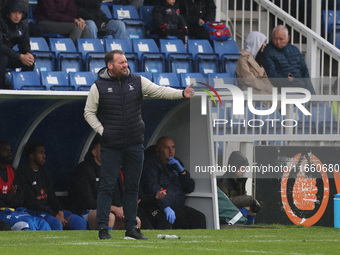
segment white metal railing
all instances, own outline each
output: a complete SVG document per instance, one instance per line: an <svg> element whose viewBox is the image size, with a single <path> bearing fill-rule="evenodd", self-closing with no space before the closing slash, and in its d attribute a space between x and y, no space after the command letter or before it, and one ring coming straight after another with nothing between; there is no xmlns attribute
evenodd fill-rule
<svg viewBox="0 0 340 255"><path fill-rule="evenodd" d="M280 23L290 28L291 43L298 47L305 56L306 61L311 77L318 78L325 78L321 84L314 84L315 89L317 94L324 95L332 95L331 87L335 79L339 77L340 63L340 50L320 35L321 13L322 7L320 0L313 0L309 1L303 0L291 0L286 1L278 0L243 0L237 1L227 0L222 4L223 11L222 20L224 17L232 33L232 37L238 44L241 50L244 45L244 40L250 31L259 31L265 34L270 41L272 28ZM319 23L319 26L311 24L309 25L319 31L314 31L308 27L308 18L309 14L308 10L310 10L312 16L311 23ZM302 1L306 7L301 18L300 6ZM337 0L325 0L328 2ZM296 5L294 9L292 3Z"/></svg>

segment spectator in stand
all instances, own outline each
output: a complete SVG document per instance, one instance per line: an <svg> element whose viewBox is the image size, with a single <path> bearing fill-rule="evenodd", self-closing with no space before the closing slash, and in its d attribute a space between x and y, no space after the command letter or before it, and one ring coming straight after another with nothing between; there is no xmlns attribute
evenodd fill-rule
<svg viewBox="0 0 340 255"><path fill-rule="evenodd" d="M181 162L175 156L175 143L171 138L166 136L158 139L156 146L153 151L149 151L145 158L141 183L145 193L155 198L155 209L151 213L155 220L156 226L153 228L160 229L206 229L206 224L205 215L199 211L195 209L185 205L185 194L193 192L195 185L194 179L190 178L190 173L186 170ZM157 199L157 195L165 189L165 194L162 195L161 199Z"/></svg>
<svg viewBox="0 0 340 255"><path fill-rule="evenodd" d="M5 84L5 78L6 68L21 68L22 71L33 71L35 59L31 53L30 42L29 37L28 26L27 22L23 22L27 15L27 10L26 6L24 2L20 0L14 0L12 1L7 1L5 6L2 9L2 15L0 19L0 89L7 89L12 88ZM18 51L14 50L13 47L18 44Z"/></svg>
<svg viewBox="0 0 340 255"><path fill-rule="evenodd" d="M158 4L153 8L153 19L156 30L155 32L159 35L159 38L167 38L168 35L172 36L176 36L184 42L185 42L185 38L188 34L188 30L186 22L181 14L177 4L176 5L176 0L160 0Z"/></svg>
<svg viewBox="0 0 340 255"><path fill-rule="evenodd" d="M65 229L74 230L87 230L87 224L86 220L79 216L63 209L59 202L57 197L56 197L52 178L50 174L44 167L46 157L44 145L39 142L32 141L26 144L25 148L25 152L28 159L28 162L18 167L18 172L19 180L22 186L24 197L24 204L26 208L28 208L27 212L34 216L42 218L48 222L52 230L61 230Z"/></svg>
<svg viewBox="0 0 340 255"><path fill-rule="evenodd" d="M89 38L89 30L85 22L77 13L77 9L74 0L38 0L35 14L37 22L42 28L44 33L60 34L66 36L70 37L75 45L77 38Z"/></svg>
<svg viewBox="0 0 340 255"><path fill-rule="evenodd" d="M233 151L230 156L228 160L228 169L231 169L231 173L227 172L227 178L219 178L217 185L222 191L233 203L242 213L247 219L247 224L251 226L254 222L256 214L262 207L256 199L249 195L248 196L245 187L247 179L244 176L245 169L249 164L248 159L239 151Z"/></svg>
<svg viewBox="0 0 340 255"><path fill-rule="evenodd" d="M126 28L124 22L120 20L109 19L105 14L100 8L102 1L100 0L75 0L77 8L78 16L85 20L85 22L89 29L89 38L97 38L99 34L99 36L106 36L110 35L114 38L127 38L126 32Z"/></svg>
<svg viewBox="0 0 340 255"><path fill-rule="evenodd" d="M50 225L43 219L32 216L26 213L26 208L23 208L24 198L22 192L21 186L16 177L16 170L11 166L12 160L13 162L11 147L7 142L0 141L0 220L6 222L11 228L7 230L51 230Z"/></svg>
<svg viewBox="0 0 340 255"><path fill-rule="evenodd" d="M73 206L73 211L81 216L87 220L88 224L88 228L91 230L97 230L98 227L96 219L97 211L97 195L99 186L101 169L100 168L101 164L100 155L100 139L96 137L92 142L86 155L83 161L77 166L72 175L70 182L70 186L69 195L71 203ZM115 222L115 215L111 212L109 217L108 228L110 230L112 230ZM112 212L112 206L111 209Z"/></svg>
<svg viewBox="0 0 340 255"><path fill-rule="evenodd" d="M216 6L213 0L181 0L179 3L181 15L183 15L184 19L185 19L188 26L189 37L190 36L197 39L209 39L209 34L207 30L202 25L209 22L215 21L216 11Z"/></svg>
<svg viewBox="0 0 340 255"><path fill-rule="evenodd" d="M237 63L236 72L238 79L239 83L242 87L241 86L242 90L247 90L248 86L253 88L253 93L260 94L271 94L273 86L270 82L264 69L262 66L262 61L263 51L266 45L266 36L259 32L254 31L254 32L249 33L245 41L245 49L243 49Z"/></svg>
<svg viewBox="0 0 340 255"><path fill-rule="evenodd" d="M274 86L279 88L279 91L283 87L300 87L309 90L311 94L316 94L312 83L310 79L309 72L303 56L298 48L293 45L289 43L290 37L288 33L288 29L282 25L278 25L273 29L272 36L272 40L265 48L263 54L263 64L267 74L273 85Z"/></svg>

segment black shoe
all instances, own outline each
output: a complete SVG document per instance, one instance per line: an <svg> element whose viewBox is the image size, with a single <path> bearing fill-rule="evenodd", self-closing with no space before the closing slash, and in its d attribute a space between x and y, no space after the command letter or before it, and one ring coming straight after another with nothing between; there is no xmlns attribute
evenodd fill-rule
<svg viewBox="0 0 340 255"><path fill-rule="evenodd" d="M127 230L125 233L125 238L123 239L128 240L137 240L135 239L142 240L148 240L148 238L146 237L141 233L139 228L135 228L131 230Z"/></svg>
<svg viewBox="0 0 340 255"><path fill-rule="evenodd" d="M109 233L108 229L104 228L103 228L99 230L99 239L101 240L105 240L105 239L107 240L112 239L111 235Z"/></svg>

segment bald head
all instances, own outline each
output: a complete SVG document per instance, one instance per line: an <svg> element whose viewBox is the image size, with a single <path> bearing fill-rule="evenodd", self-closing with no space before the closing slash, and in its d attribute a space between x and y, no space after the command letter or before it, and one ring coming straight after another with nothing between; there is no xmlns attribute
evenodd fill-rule
<svg viewBox="0 0 340 255"><path fill-rule="evenodd" d="M175 157L175 146L174 141L169 137L166 136L159 138L156 145L156 152L160 159L163 164L167 164L169 160L169 158L171 158Z"/></svg>

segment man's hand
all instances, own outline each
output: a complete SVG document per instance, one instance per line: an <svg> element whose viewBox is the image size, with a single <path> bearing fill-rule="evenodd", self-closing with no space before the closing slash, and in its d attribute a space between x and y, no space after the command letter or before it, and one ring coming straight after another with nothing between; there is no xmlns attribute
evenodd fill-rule
<svg viewBox="0 0 340 255"><path fill-rule="evenodd" d="M111 206L111 212L114 213L117 218L123 219L125 218L124 214L123 207L121 207Z"/></svg>
<svg viewBox="0 0 340 255"><path fill-rule="evenodd" d="M25 54L21 54L19 58L22 63L27 66L31 66L34 65L34 57L31 53L27 53Z"/></svg>
<svg viewBox="0 0 340 255"><path fill-rule="evenodd" d="M166 213L166 218L169 222L169 223L173 224L176 218L175 213L170 207L166 207L164 210L165 215Z"/></svg>
<svg viewBox="0 0 340 255"><path fill-rule="evenodd" d="M175 169L178 173L182 173L184 170L183 166L180 163L177 159L173 158L169 158L169 160L168 164L174 167Z"/></svg>
<svg viewBox="0 0 340 255"><path fill-rule="evenodd" d="M193 97L194 93L194 89L192 89L193 84L189 85L191 86L186 87L183 94L185 98L189 98Z"/></svg>
<svg viewBox="0 0 340 255"><path fill-rule="evenodd" d="M63 227L64 228L66 224L68 224L67 220L65 220L64 216L64 212L62 211L58 211L57 215L56 216L56 217L61 223Z"/></svg>
<svg viewBox="0 0 340 255"><path fill-rule="evenodd" d="M85 21L81 18L77 18L79 19L75 19L75 24L76 22L77 26L79 26L81 30L85 30L84 29L86 26Z"/></svg>

